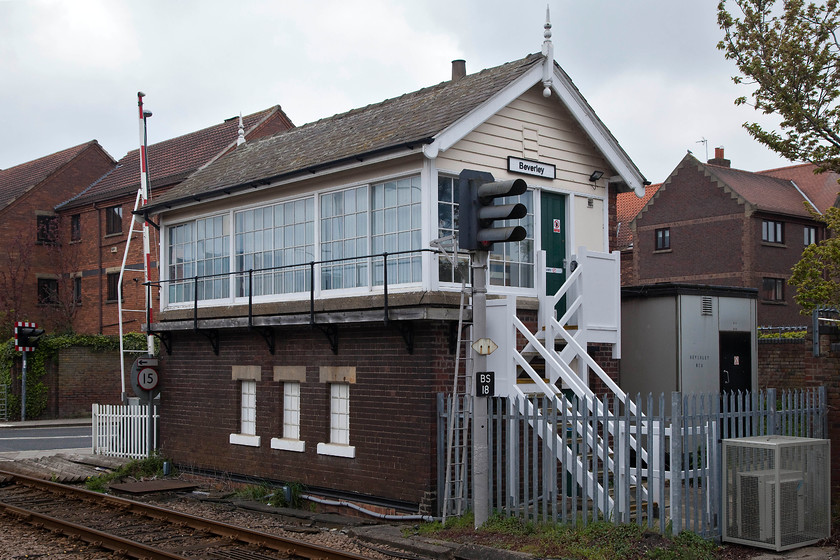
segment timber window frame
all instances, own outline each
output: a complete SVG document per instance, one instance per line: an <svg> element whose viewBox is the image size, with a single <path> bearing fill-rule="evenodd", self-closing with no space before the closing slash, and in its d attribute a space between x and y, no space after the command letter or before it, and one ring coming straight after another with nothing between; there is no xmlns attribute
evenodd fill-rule
<svg viewBox="0 0 840 560"><path fill-rule="evenodd" d="M232 381L240 381L240 418L239 433L230 433L229 444L256 447L260 447L261 437L256 435L256 410L257 382L260 378L261 370L260 366L232 366Z"/></svg>
<svg viewBox="0 0 840 560"><path fill-rule="evenodd" d="M804 226L803 239L805 247L817 243L817 228L814 226Z"/></svg>
<svg viewBox="0 0 840 560"><path fill-rule="evenodd" d="M47 305L54 306L60 304L59 295L59 285L58 278L53 276L43 276L37 278L37 301L39 305Z"/></svg>
<svg viewBox="0 0 840 560"><path fill-rule="evenodd" d="M122 225L123 216L122 205L118 205L105 208L105 236L122 234L123 229L123 223Z"/></svg>
<svg viewBox="0 0 840 560"><path fill-rule="evenodd" d="M778 245L784 245L784 222L776 220L766 220L762 220L762 242Z"/></svg>
<svg viewBox="0 0 840 560"><path fill-rule="evenodd" d="M300 439L301 417L301 384L305 382L306 366L274 366L274 380L283 383L282 408L281 414L283 433L283 438L273 437L269 446L273 449L296 452L305 452L305 441Z"/></svg>
<svg viewBox="0 0 840 560"><path fill-rule="evenodd" d="M785 300L784 285L786 281L782 278L763 277L762 282L761 297L762 301L773 303L783 303Z"/></svg>
<svg viewBox="0 0 840 560"><path fill-rule="evenodd" d="M53 214L39 213L36 217L36 243L40 245L54 245L58 244L58 231L59 217Z"/></svg>
<svg viewBox="0 0 840 560"><path fill-rule="evenodd" d="M317 454L322 455L328 455L353 459L355 455L355 446L350 445L350 385L356 382L356 367L320 367L320 382L328 384L330 393L329 400L330 404L329 417L329 442L322 442L317 444Z"/></svg>
<svg viewBox="0 0 840 560"><path fill-rule="evenodd" d="M665 228L659 228L655 230L655 251L667 251L671 249L670 236L670 226Z"/></svg>

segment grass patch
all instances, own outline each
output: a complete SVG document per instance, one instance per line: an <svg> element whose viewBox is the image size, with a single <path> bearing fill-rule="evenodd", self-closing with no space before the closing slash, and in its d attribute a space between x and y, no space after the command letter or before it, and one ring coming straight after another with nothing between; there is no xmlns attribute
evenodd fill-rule
<svg viewBox="0 0 840 560"><path fill-rule="evenodd" d="M684 532L672 539L632 524L616 524L600 521L577 526L554 524L541 524L495 514L478 530L473 530L474 524L472 513L461 517L448 519L445 525L439 522L425 523L414 529L413 533L457 542L475 544L528 553L541 557L585 560L714 560L718 558L719 550L714 543L707 541L692 533Z"/></svg>
<svg viewBox="0 0 840 560"><path fill-rule="evenodd" d="M165 461L160 455L155 455L145 459L133 460L114 471L98 476L88 477L85 483L85 487L89 490L103 493L107 492L109 485L114 482L119 482L127 478L131 478L138 480L163 477L163 464Z"/></svg>
<svg viewBox="0 0 840 560"><path fill-rule="evenodd" d="M299 508L302 504L301 494L304 493L304 486L298 483L289 483L285 485L277 486L273 486L267 483L263 483L256 485L250 485L239 488L232 496L237 499L260 502L275 507L290 507Z"/></svg>

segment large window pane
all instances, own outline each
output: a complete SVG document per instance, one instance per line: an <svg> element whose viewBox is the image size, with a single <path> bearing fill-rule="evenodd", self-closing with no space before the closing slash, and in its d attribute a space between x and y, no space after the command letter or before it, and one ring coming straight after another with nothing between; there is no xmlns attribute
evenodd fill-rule
<svg viewBox="0 0 840 560"><path fill-rule="evenodd" d="M235 237L237 272L243 273L237 276L236 296L249 296L248 271L252 269L252 289L255 296L304 291L309 289L309 274L300 274L298 282L294 274L308 267L304 266L314 259L314 234L309 232L314 232L314 198L310 197L237 213ZM301 265L300 267L284 268L291 265Z"/></svg>
<svg viewBox="0 0 840 560"><path fill-rule="evenodd" d="M368 188L364 186L324 195L321 207L322 232L321 247L321 259L326 261L357 257L364 257L368 254L367 233L367 198L369 194ZM367 258L322 264L321 281L322 289L335 289L352 288L367 285Z"/></svg>

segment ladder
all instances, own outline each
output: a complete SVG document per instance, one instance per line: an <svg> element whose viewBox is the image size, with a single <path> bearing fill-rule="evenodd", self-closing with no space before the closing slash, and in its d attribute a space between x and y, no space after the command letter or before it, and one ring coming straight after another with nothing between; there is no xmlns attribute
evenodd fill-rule
<svg viewBox="0 0 840 560"><path fill-rule="evenodd" d="M147 330L151 328L152 308L153 300L149 286L151 261L150 248L149 225L148 220L139 216L136 212L146 205L149 197L147 156L146 143L147 139L146 130L146 117L151 116L151 112L143 110L143 92L138 92L138 102L140 125L140 185L135 200L130 229L126 239L125 249L118 279L119 293L117 294L120 356L121 400L127 402L125 367L125 354L146 354L150 356L154 355L154 337L147 333L147 350L126 350L124 343L124 325L126 321L126 314L133 313L141 313L146 315L148 325ZM144 269L145 309L123 309L122 287L131 246L131 241L135 234L140 234L142 238L144 256L143 261Z"/></svg>
<svg viewBox="0 0 840 560"><path fill-rule="evenodd" d="M471 336L464 340L462 335L465 324L464 318L467 291L466 280L468 273L463 268L462 261L461 275L462 279L460 297L456 349L453 378L453 390L447 401L448 418L446 440L445 477L442 504L442 521L445 523L448 516L460 516L467 510L470 448L470 420L472 416L472 387L473 369L468 350ZM441 250L441 255L452 263L453 270L459 267L458 254L454 247L454 235L432 241L431 245ZM460 394L462 365L465 365L464 394ZM447 244L451 244L452 252L447 251Z"/></svg>

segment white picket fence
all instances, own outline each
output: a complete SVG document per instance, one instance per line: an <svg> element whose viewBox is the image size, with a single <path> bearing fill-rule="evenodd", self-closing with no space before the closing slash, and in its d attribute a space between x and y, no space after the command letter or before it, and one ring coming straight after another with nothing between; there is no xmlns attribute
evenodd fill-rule
<svg viewBox="0 0 840 560"><path fill-rule="evenodd" d="M155 410L153 421L151 449L149 447L148 429L149 423L149 405L106 405L92 404L92 450L93 454L139 459L149 457L150 453L159 446L157 440L159 417L159 411Z"/></svg>

